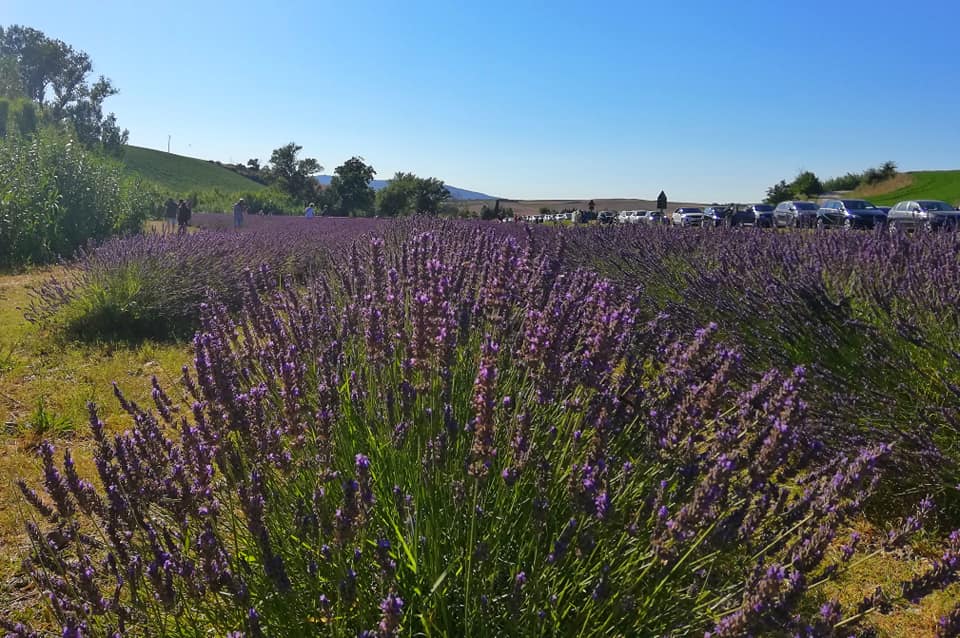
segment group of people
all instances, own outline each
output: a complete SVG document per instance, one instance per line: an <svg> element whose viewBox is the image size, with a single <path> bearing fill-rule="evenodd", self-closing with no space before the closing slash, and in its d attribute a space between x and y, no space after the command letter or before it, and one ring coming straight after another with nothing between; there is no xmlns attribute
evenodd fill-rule
<svg viewBox="0 0 960 638"><path fill-rule="evenodd" d="M191 206L185 199L180 199L177 203L170 197L165 203L165 216L166 224L172 229L176 223L178 230L178 234L185 234L192 214Z"/></svg>

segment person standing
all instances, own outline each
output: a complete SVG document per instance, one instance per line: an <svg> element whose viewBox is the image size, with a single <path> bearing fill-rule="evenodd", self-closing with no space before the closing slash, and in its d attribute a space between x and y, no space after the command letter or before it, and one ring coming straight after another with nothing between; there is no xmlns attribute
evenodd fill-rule
<svg viewBox="0 0 960 638"><path fill-rule="evenodd" d="M240 198L233 206L234 229L240 229L243 224L243 217L246 206L243 198Z"/></svg>
<svg viewBox="0 0 960 638"><path fill-rule="evenodd" d="M177 212L178 234L186 234L188 225L191 217L191 210L188 204L185 200L181 199L178 206Z"/></svg>
<svg viewBox="0 0 960 638"><path fill-rule="evenodd" d="M165 220L165 225L169 227L171 232L176 225L178 214L178 205L173 199L168 197L164 205L165 208L164 212Z"/></svg>
<svg viewBox="0 0 960 638"><path fill-rule="evenodd" d="M305 210L305 216L308 220L314 218L315 214L315 210L314 203L310 203Z"/></svg>

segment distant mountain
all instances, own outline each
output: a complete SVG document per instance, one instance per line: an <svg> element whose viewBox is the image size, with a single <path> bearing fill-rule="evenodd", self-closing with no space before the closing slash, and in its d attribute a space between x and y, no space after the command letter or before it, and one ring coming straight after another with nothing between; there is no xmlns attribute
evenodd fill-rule
<svg viewBox="0 0 960 638"><path fill-rule="evenodd" d="M453 200L492 200L498 198L482 193L463 189L446 184L445 185ZM384 188L388 185L390 180L386 180L374 179L369 183L374 190L378 191ZM322 186L329 186L332 176L326 175L320 175L316 177Z"/></svg>

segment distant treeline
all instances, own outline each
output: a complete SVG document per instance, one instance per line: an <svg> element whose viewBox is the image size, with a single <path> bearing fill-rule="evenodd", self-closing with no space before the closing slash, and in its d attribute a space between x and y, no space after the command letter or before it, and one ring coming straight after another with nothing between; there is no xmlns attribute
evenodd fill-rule
<svg viewBox="0 0 960 638"><path fill-rule="evenodd" d="M767 189L767 196L764 201L773 204L792 199L805 199L818 196L825 192L843 191L854 190L862 186L875 184L891 178L897 175L897 164L892 161L887 161L879 166L867 169L860 173L851 173L821 181L812 171L802 171L790 182L783 180Z"/></svg>

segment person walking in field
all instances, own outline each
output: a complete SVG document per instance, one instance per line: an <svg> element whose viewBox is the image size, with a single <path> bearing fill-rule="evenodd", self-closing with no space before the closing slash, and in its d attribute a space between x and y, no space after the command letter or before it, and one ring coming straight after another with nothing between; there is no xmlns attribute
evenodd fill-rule
<svg viewBox="0 0 960 638"><path fill-rule="evenodd" d="M234 229L238 229L242 228L243 222L243 216L246 211L246 206L243 198L240 198L234 205L233 209Z"/></svg>
<svg viewBox="0 0 960 638"><path fill-rule="evenodd" d="M178 213L178 205L172 198L168 198L165 203L164 206L165 225L169 227L171 231L176 225Z"/></svg>
<svg viewBox="0 0 960 638"><path fill-rule="evenodd" d="M178 234L186 234L188 225L191 217L191 210L188 203L181 198L177 210Z"/></svg>
<svg viewBox="0 0 960 638"><path fill-rule="evenodd" d="M305 210L305 216L308 220L314 218L315 214L315 208L313 203L310 203Z"/></svg>

